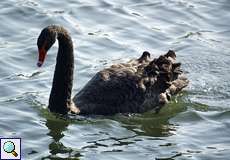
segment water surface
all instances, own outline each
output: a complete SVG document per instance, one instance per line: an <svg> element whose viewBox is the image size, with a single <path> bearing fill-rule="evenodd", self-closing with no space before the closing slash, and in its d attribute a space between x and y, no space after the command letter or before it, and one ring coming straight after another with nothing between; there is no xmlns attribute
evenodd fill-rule
<svg viewBox="0 0 230 160"><path fill-rule="evenodd" d="M230 2L226 0L211 1L205 0L144 0L140 1L134 0L68 0L64 1L40 0L1 0L0 5L0 19L1 23L0 38L0 128L0 137L22 137L22 159L79 159L83 160L132 159L180 160L185 159L192 160L229 159L230 147L230 81L230 51L229 46L230 38ZM52 81L57 49L57 44L50 50L44 66L40 69L36 68L37 54L36 40L42 28L51 24L57 24L62 25L70 31L74 44L75 58L74 93L78 92L95 73L107 66L140 56L143 51L148 50L156 57L170 49L175 50L179 61L183 62L183 68L190 80L190 84L181 94L177 96L158 114L151 112L131 116L119 115L107 117L73 117L67 120L49 113L47 109L47 104Z"/></svg>

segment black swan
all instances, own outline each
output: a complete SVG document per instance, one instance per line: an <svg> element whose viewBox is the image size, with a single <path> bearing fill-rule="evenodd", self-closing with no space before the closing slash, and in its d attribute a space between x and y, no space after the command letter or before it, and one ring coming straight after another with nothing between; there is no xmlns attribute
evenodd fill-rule
<svg viewBox="0 0 230 160"><path fill-rule="evenodd" d="M81 114L110 115L117 113L141 113L153 109L158 109L170 100L171 96L177 93L187 86L189 82L187 78L182 74L182 70L180 69L181 63L176 63L176 55L174 51L170 50L164 55L160 56L159 58L151 59L149 52L145 51L140 58L125 63L117 64L98 72L86 85L84 88L71 99L71 94L73 83L74 60L73 45L71 38L67 30L60 26L54 25L50 25L42 30L37 40L37 44L39 52L39 56L37 66L41 67L45 59L47 52L58 38L59 46L57 56L52 88L51 90L48 107L50 111L62 114L66 114L70 112Z"/></svg>

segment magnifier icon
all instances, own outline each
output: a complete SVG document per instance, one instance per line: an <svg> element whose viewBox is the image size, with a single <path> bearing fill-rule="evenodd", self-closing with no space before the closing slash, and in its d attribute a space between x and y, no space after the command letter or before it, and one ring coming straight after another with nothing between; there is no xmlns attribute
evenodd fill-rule
<svg viewBox="0 0 230 160"><path fill-rule="evenodd" d="M10 153L14 156L17 157L18 155L15 150L15 145L12 141L8 141L4 143L3 148L6 153Z"/></svg>

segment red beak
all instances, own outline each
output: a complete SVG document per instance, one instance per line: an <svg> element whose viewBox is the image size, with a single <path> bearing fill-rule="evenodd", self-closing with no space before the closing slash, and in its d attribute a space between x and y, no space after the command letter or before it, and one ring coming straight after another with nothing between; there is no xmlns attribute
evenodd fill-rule
<svg viewBox="0 0 230 160"><path fill-rule="evenodd" d="M47 51L46 53L46 50L44 48L40 48L42 49L39 49L39 55L37 65L39 67L41 67L45 59Z"/></svg>

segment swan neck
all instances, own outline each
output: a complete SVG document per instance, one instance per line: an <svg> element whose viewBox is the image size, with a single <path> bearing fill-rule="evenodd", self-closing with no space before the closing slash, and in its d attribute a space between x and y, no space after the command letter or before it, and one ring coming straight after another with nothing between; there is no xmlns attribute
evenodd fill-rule
<svg viewBox="0 0 230 160"><path fill-rule="evenodd" d="M67 31L60 29L59 29L57 33L57 37L59 45L56 62L55 70L53 79L53 83L50 95L49 104L49 109L54 112L61 113L67 113L69 109L68 108L70 107L68 107L71 103L71 96L73 81L74 62L73 45L71 38L67 32Z"/></svg>

